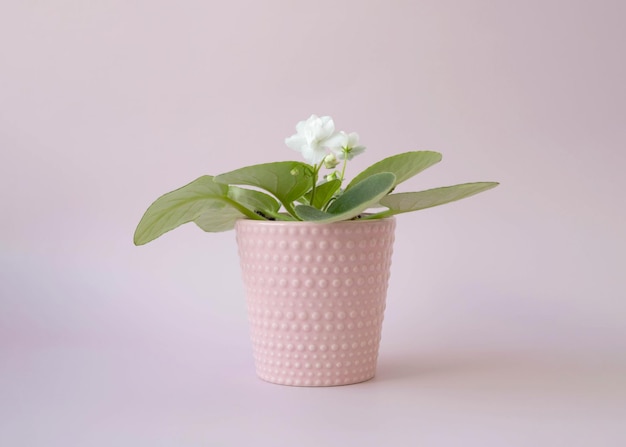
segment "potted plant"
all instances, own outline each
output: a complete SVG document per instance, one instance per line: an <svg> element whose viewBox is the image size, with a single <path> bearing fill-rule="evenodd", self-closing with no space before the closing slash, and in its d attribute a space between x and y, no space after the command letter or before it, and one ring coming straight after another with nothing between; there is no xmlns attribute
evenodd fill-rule
<svg viewBox="0 0 626 447"><path fill-rule="evenodd" d="M266 381L287 385L324 386L358 383L372 378L375 373L391 260L396 215L436 206L471 196L495 187L498 182L474 182L416 192L394 192L398 185L441 160L441 154L430 151L406 152L386 158L364 170L347 183L345 178L347 162L365 150L355 133L336 132L332 118L312 116L296 125L297 133L285 140L287 146L301 153L306 162L286 161L250 166L215 176L205 175L182 187L158 198L145 212L135 232L134 244L142 245L185 223L193 222L206 232L220 232L235 229L242 269L257 374Z"/></svg>

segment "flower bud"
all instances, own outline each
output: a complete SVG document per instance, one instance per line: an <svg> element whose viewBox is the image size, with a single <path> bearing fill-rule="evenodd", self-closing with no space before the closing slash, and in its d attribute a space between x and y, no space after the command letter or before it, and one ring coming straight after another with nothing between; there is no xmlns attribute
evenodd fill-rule
<svg viewBox="0 0 626 447"><path fill-rule="evenodd" d="M332 172L332 173L325 176L325 180L328 182L334 180L339 179L340 177L339 173L336 171Z"/></svg>
<svg viewBox="0 0 626 447"><path fill-rule="evenodd" d="M326 156L323 161L325 168L330 169L332 169L336 167L339 163L339 161L333 153L326 155Z"/></svg>

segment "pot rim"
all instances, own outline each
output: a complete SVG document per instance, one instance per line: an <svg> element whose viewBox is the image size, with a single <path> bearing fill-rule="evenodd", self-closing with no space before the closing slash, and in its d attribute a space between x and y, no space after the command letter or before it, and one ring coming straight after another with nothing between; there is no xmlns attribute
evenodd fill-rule
<svg viewBox="0 0 626 447"><path fill-rule="evenodd" d="M391 216L383 218L367 220L359 219L355 219L333 222L328 223L311 221L294 221L262 220L257 220L246 218L237 219L236 224L266 225L273 226L281 225L284 226L300 226L304 225L315 226L348 225L371 224L378 222L383 222L396 221L395 216Z"/></svg>

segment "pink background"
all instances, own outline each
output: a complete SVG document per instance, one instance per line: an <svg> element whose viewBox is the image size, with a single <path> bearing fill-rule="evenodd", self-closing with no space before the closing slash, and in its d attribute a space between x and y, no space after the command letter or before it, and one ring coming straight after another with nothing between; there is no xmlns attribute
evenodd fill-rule
<svg viewBox="0 0 626 447"><path fill-rule="evenodd" d="M613 446L626 444L626 338L625 229L626 67L624 55L626 5L623 1L290 1L31 1L2 2L0 6L0 361L0 445L13 446L415 446ZM154 198L203 174L218 174L245 164L298 158L283 143L298 121L313 113L333 115L339 129L359 132L368 151L351 165L349 175L384 157L403 151L425 149L443 152L444 162L407 183L404 191L484 179L502 182L497 189L452 205L399 217L378 374L372 382L342 388L300 389L265 384L254 376L234 233L207 234L190 225L140 249L131 244L133 230L143 212Z"/></svg>

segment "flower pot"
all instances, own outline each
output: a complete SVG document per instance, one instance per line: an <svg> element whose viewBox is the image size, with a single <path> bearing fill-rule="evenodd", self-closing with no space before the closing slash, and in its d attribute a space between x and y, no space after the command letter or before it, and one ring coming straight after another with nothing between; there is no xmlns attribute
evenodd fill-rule
<svg viewBox="0 0 626 447"><path fill-rule="evenodd" d="M261 379L273 383L297 386L328 386L353 384L371 379L375 374L390 269L395 226L395 218L377 220L358 220L324 224L309 222L291 222L240 220L236 223L236 234L242 270L256 371Z"/></svg>

